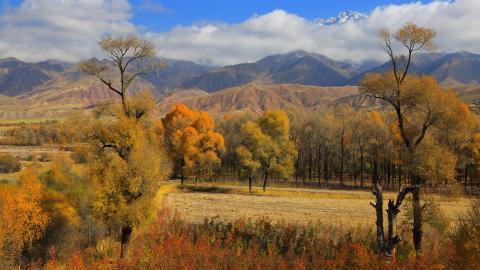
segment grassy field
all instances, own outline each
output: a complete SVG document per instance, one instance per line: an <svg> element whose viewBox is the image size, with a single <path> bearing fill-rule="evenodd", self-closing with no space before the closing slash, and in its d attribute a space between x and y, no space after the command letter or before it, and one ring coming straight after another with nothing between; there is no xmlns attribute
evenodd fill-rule
<svg viewBox="0 0 480 270"><path fill-rule="evenodd" d="M158 199L159 204L163 203L179 212L183 218L193 222L200 222L207 218L217 218L228 221L239 219L250 219L267 218L275 222L313 223L318 222L346 227L370 227L374 225L375 210L370 204L373 198L370 192L366 191L325 190L301 188L269 188L265 193L259 188L255 188L251 194L246 187L210 185L186 186L183 190L176 184L167 184L162 187L158 197L163 199ZM470 201L465 198L453 198L436 195L428 195L429 199L435 202L448 219L453 222L462 213L468 208ZM385 200L396 197L396 193L385 193Z"/></svg>

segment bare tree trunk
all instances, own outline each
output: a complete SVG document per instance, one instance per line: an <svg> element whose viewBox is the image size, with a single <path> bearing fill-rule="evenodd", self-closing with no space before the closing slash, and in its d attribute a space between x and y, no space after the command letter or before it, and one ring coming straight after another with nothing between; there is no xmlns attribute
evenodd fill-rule
<svg viewBox="0 0 480 270"><path fill-rule="evenodd" d="M420 203L420 189L418 188L412 191L412 196L413 202L412 200L413 208L413 238L415 249L417 253L420 253L422 249L422 238L423 234L422 225L422 209Z"/></svg>
<svg viewBox="0 0 480 270"><path fill-rule="evenodd" d="M121 258L125 258L127 252L127 248L128 242L130 238L131 234L133 230L132 227L128 226L124 226L121 230L121 245L120 256Z"/></svg>
<svg viewBox="0 0 480 270"><path fill-rule="evenodd" d="M398 179L398 183L399 189L402 185L402 166L400 163L399 168Z"/></svg>
<svg viewBox="0 0 480 270"><path fill-rule="evenodd" d="M324 178L327 185L328 185L328 152L327 147L325 147L324 164Z"/></svg>
<svg viewBox="0 0 480 270"><path fill-rule="evenodd" d="M264 193L266 191L268 176L268 172L265 172L264 177L263 185L263 189Z"/></svg>
<svg viewBox="0 0 480 270"><path fill-rule="evenodd" d="M377 182L373 185L372 192L375 196L376 200L375 199L375 204L371 203L371 205L375 208L376 214L376 233L377 247L379 252L383 252L385 250L384 243L385 243L384 236L383 214L383 194L380 186L379 186L377 181L374 182Z"/></svg>
<svg viewBox="0 0 480 270"><path fill-rule="evenodd" d="M361 161L360 168L361 177L360 179L362 189L364 186L364 155L362 151L361 153L361 159L360 163Z"/></svg>
<svg viewBox="0 0 480 270"><path fill-rule="evenodd" d="M387 257L388 257L395 253L394 251L396 246L400 241L400 239L395 233L395 225L397 216L400 212L400 208L407 194L414 191L414 190L418 190L419 186L412 185L404 189L401 189L397 195L397 201L389 200L388 204L387 213L388 222L387 243L386 250L385 250Z"/></svg>
<svg viewBox="0 0 480 270"><path fill-rule="evenodd" d="M252 192L252 173L249 173L249 192Z"/></svg>
<svg viewBox="0 0 480 270"><path fill-rule="evenodd" d="M468 174L468 152L469 151L465 150L465 161L464 178L464 185L467 186Z"/></svg>

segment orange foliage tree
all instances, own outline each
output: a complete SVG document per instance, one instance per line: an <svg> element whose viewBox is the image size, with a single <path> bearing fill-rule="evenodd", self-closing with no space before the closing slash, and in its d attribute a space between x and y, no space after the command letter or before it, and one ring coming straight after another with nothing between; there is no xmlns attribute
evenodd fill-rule
<svg viewBox="0 0 480 270"><path fill-rule="evenodd" d="M0 261L9 262L19 265L22 254L27 254L34 241L42 238L49 221L49 216L42 206L42 201L45 194L44 188L38 179L36 173L29 166L21 175L19 181L18 186L0 186Z"/></svg>
<svg viewBox="0 0 480 270"><path fill-rule="evenodd" d="M197 111L192 110L183 104L175 104L172 109L161 121L160 126L172 159L174 162L174 174L180 175L182 186L186 177L194 174L197 180L201 173L210 174L214 168L220 164L220 160L217 153L225 149L223 135L214 131L215 125L213 118L205 112Z"/></svg>

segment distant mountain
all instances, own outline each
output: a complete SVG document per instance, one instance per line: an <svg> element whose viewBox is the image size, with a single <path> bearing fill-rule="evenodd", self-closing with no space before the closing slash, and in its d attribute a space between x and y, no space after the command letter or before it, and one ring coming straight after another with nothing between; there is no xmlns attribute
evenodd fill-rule
<svg viewBox="0 0 480 270"><path fill-rule="evenodd" d="M455 52L457 53L441 54L437 53L433 54L419 54L415 57L411 67L411 73L434 76L440 83L446 87L456 88L468 85L480 83L480 54L476 54L467 52ZM357 75L350 80L347 81L343 84L350 85L358 85L362 77L367 73L383 72L391 68L390 61L384 64Z"/></svg>
<svg viewBox="0 0 480 270"><path fill-rule="evenodd" d="M215 92L207 95L203 94L198 95L192 98L184 98L180 101L195 109L206 111L213 114L219 114L237 111L251 111L256 113L260 113L266 110L275 108L290 109L297 109L301 110L318 108L335 104L335 101L341 98L353 95L358 94L358 87L324 87L289 84L264 84L256 82L251 83Z"/></svg>
<svg viewBox="0 0 480 270"><path fill-rule="evenodd" d="M186 89L191 88L197 88L208 92L212 92L231 87L242 85L257 80L266 84L280 84L284 83L325 86L335 86L340 84L357 73L355 67L349 64L332 60L324 56L300 50L284 54L279 54L268 56L254 63L249 63L236 65L213 69L209 71L198 75L182 83L182 87Z"/></svg>
<svg viewBox="0 0 480 270"><path fill-rule="evenodd" d="M193 62L189 61L178 60L162 58L161 61L166 65L164 69L142 76L142 78L151 83L157 90L157 91L162 93L174 90L180 87L182 82L193 77L194 76L207 71L211 68L205 66L199 65Z"/></svg>
<svg viewBox="0 0 480 270"><path fill-rule="evenodd" d="M216 68L201 66L189 61L162 59L166 64L166 68L155 73L140 77L132 84L131 93L150 89L158 98L167 94L164 105L168 107L175 102L184 102L194 107L216 113L248 109L259 112L269 108L313 108L338 104L346 104L354 107L375 105L377 101L364 99L354 93L357 88L348 86L358 85L362 77L368 72L382 72L391 68L389 62L377 66L372 62L355 65L332 60L324 56L299 50L290 53L270 55L256 62ZM0 59L0 118L37 117L63 116L74 110L83 110L93 107L100 102L117 98L96 78L81 72L76 64L67 64L56 61L47 61L36 63L28 63L12 58ZM463 100L480 108L480 55L467 52L451 53L417 54L410 68L414 73L434 76L444 87L454 89ZM101 60L107 64L112 64L105 60Z"/></svg>
<svg viewBox="0 0 480 270"><path fill-rule="evenodd" d="M35 63L28 63L12 58L0 59L0 94L7 96L15 96L20 95L41 89L45 90L45 85L51 85L60 80L64 81L73 82L81 80L88 75L80 71L75 64L69 64L51 60ZM152 85L151 89L156 93L161 94L175 89L179 87L183 81L200 73L208 71L208 67L195 64L194 62L188 61L168 59L164 58L160 60L165 63L165 68L153 73L142 76L142 79L148 82ZM102 60L107 63L108 61Z"/></svg>
<svg viewBox="0 0 480 270"><path fill-rule="evenodd" d="M45 61L37 63L28 63L12 58L5 59L0 59L0 94L8 96L13 96L34 90L35 88L52 79L67 68L69 67L69 64L53 61Z"/></svg>
<svg viewBox="0 0 480 270"><path fill-rule="evenodd" d="M356 22L367 18L368 17L366 14L358 12L352 11L345 11L340 13L339 14L339 15L335 17L331 17L327 18L326 19L322 18L315 19L315 23L316 23L321 26L338 25L344 24L350 22Z"/></svg>

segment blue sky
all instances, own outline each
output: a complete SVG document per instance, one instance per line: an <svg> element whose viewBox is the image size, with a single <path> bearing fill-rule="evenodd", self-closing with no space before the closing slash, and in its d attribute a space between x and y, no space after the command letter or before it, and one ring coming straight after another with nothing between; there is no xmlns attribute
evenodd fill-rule
<svg viewBox="0 0 480 270"><path fill-rule="evenodd" d="M335 16L342 11L349 10L357 11L367 13L379 6L391 4L398 4L416 2L415 0L313 0L200 0L129 0L133 9L132 16L132 22L137 25L142 26L155 31L168 31L173 27L179 25L187 26L198 23L207 22L215 22L238 23L243 21L256 14L264 14L276 9L281 9L312 20L320 17L324 18ZM9 7L17 7L23 0L3 0L4 3L8 3ZM432 1L421 1L425 3Z"/></svg>
<svg viewBox="0 0 480 270"><path fill-rule="evenodd" d="M152 40L161 57L189 60L202 64L225 65L255 61L268 55L302 49L324 55L335 60L359 63L366 61L385 61L385 54L378 43L378 33L383 28L394 30L409 22L432 28L439 33L435 41L439 51L450 52L463 50L480 53L480 22L480 0L438 0L434 1L398 0L303 0L194 0L1 0L2 7L0 15L0 58L14 57L27 61L39 61L47 59L54 59L73 62L92 57L104 57L98 46L98 40L108 35L119 36L134 34ZM334 25L321 25L313 21L317 18L328 18L348 10L365 13L361 20Z"/></svg>
<svg viewBox="0 0 480 270"><path fill-rule="evenodd" d="M165 31L177 25L189 25L200 22L207 21L217 21L229 23L239 23L256 14L264 14L276 9L281 9L301 16L312 20L321 17L328 17L335 16L342 11L349 10L358 11L367 13L378 6L390 4L399 4L412 2L412 0L331 0L232 0L166 0L162 1L154 0L149 1L141 0L131 0L134 11L133 21L137 24L146 26L157 31ZM141 8L146 3L163 7L165 12L158 12L162 10L151 11Z"/></svg>

